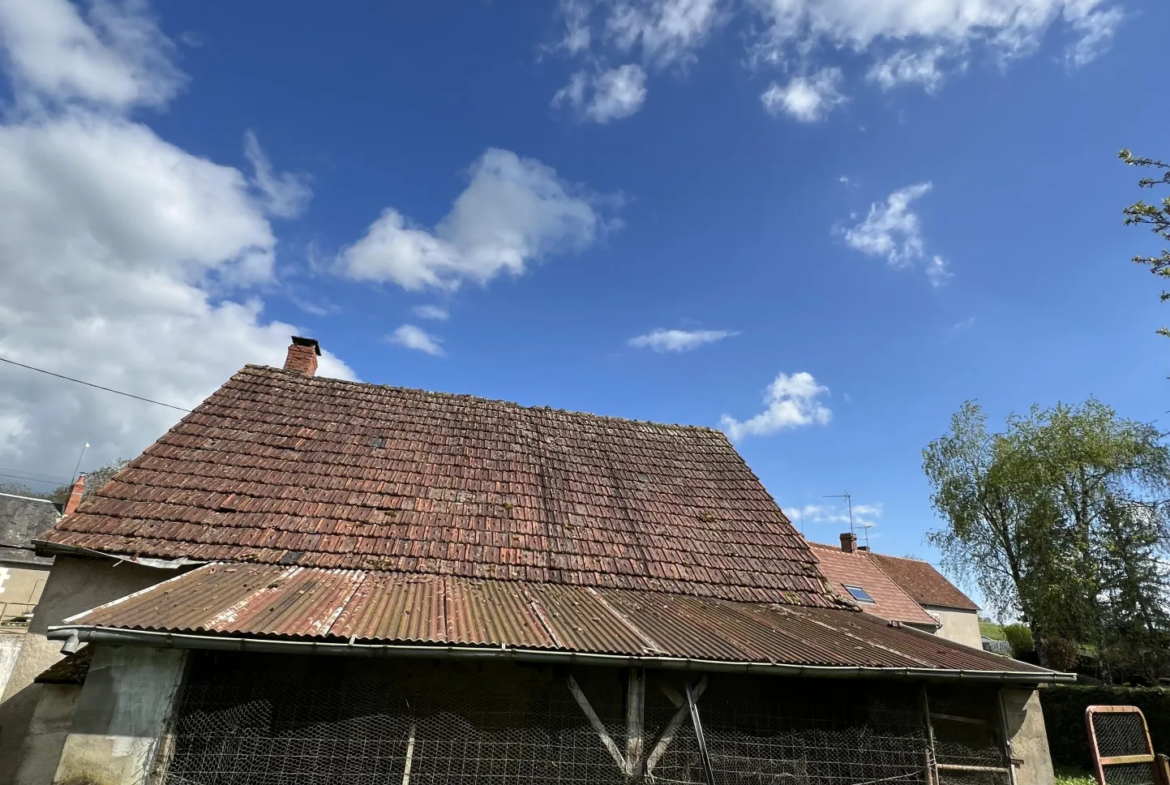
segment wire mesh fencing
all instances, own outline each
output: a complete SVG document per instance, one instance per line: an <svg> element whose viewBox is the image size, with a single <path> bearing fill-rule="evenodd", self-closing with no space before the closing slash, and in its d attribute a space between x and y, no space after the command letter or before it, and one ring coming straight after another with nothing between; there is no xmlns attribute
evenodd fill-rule
<svg viewBox="0 0 1170 785"><path fill-rule="evenodd" d="M1131 706L1090 706L1086 711L1086 723L1098 781L1102 785L1161 785L1156 759L1146 723L1139 708Z"/></svg>
<svg viewBox="0 0 1170 785"><path fill-rule="evenodd" d="M584 668L571 671L589 712L567 687L567 671L510 664L484 665L204 652L194 654L174 724L155 777L163 785L359 785L390 783L409 785L654 783L688 785L899 785L1012 785L982 770L945 774L934 765L948 760L1007 765L995 732L976 733L977 722L957 723L963 732L950 732L935 720L934 755L920 685L709 674L705 677L664 671L646 673L635 732L631 725L631 682L626 668ZM991 689L952 697L942 690L930 711L967 719L994 716L996 692ZM685 696L689 685L699 713L705 745L700 743ZM711 765L709 782L702 751Z"/></svg>

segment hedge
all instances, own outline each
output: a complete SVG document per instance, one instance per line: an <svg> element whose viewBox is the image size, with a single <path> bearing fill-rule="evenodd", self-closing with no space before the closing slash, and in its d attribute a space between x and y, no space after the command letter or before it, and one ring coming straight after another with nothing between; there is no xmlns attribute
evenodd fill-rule
<svg viewBox="0 0 1170 785"><path fill-rule="evenodd" d="M1079 685L1060 685L1041 690L1040 694L1049 745L1054 764L1090 769L1092 764L1084 718L1086 708L1091 705L1133 705L1141 709L1148 724L1155 751L1170 754L1170 691L1158 688L1107 687Z"/></svg>

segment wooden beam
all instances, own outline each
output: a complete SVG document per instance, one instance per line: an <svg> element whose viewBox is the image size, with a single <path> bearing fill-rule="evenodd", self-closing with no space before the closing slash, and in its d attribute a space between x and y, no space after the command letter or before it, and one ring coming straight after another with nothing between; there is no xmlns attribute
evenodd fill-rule
<svg viewBox="0 0 1170 785"><path fill-rule="evenodd" d="M409 785L411 775L416 733L416 725L412 722L409 728L408 741L405 758L402 785Z"/></svg>
<svg viewBox="0 0 1170 785"><path fill-rule="evenodd" d="M693 727L695 733L705 777L706 785L716 785L712 766L706 745L705 736L696 700L689 683L684 683L685 693Z"/></svg>
<svg viewBox="0 0 1170 785"><path fill-rule="evenodd" d="M920 697L926 734L927 748L926 759L927 763L926 776L927 785L938 785L938 772L936 767L937 761L935 738L931 719L931 715L927 685L923 684L920 690Z"/></svg>
<svg viewBox="0 0 1170 785"><path fill-rule="evenodd" d="M627 770L626 761L622 753L607 731L604 725L594 710L573 676L570 674L565 677L569 689L603 744L623 772Z"/></svg>
<svg viewBox="0 0 1170 785"><path fill-rule="evenodd" d="M644 742L645 671L641 668L629 668L629 674L627 696L626 729L627 733L625 761L626 761L625 771L628 777L641 776L642 770Z"/></svg>
<svg viewBox="0 0 1170 785"><path fill-rule="evenodd" d="M1156 755L1151 754L1140 754L1136 755L1108 756L1099 758L1101 765L1113 765L1136 764L1142 763L1147 764L1151 764L1155 762Z"/></svg>
<svg viewBox="0 0 1170 785"><path fill-rule="evenodd" d="M682 723L689 716L689 707L679 694L679 705L675 712L655 743L646 759L645 773L649 776L666 751L676 735ZM696 701L700 698L707 686L707 679L704 675L699 681L693 691L693 696ZM671 691L678 696L678 692L666 684L662 689L669 699ZM666 692L669 687L670 692Z"/></svg>

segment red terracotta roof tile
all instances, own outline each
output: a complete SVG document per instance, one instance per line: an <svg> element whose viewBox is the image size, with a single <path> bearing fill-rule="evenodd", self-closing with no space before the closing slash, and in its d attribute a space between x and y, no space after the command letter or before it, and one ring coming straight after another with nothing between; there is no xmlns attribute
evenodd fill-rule
<svg viewBox="0 0 1170 785"><path fill-rule="evenodd" d="M816 543L810 543L821 567L822 572L842 598L853 600L845 586L860 587L873 599L874 603L862 602L855 603L864 611L887 620L937 627L939 623L869 559L864 552L845 553L838 547Z"/></svg>
<svg viewBox="0 0 1170 785"><path fill-rule="evenodd" d="M978 611L979 607L968 597L928 563L917 559L870 553L869 555L885 573L919 604L945 608L972 611Z"/></svg>
<svg viewBox="0 0 1170 785"><path fill-rule="evenodd" d="M340 381L248 365L45 537L46 542L127 555L422 573L675 593L704 597L828 607L841 604L825 585L811 551L722 433L709 429L631 421L447 394Z"/></svg>

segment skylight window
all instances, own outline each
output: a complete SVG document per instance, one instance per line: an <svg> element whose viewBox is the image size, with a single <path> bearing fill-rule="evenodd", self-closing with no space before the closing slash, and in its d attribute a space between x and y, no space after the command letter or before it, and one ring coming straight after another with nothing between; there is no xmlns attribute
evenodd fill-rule
<svg viewBox="0 0 1170 785"><path fill-rule="evenodd" d="M859 586L844 585L844 587L855 600L866 603L876 604L875 600L861 587Z"/></svg>

